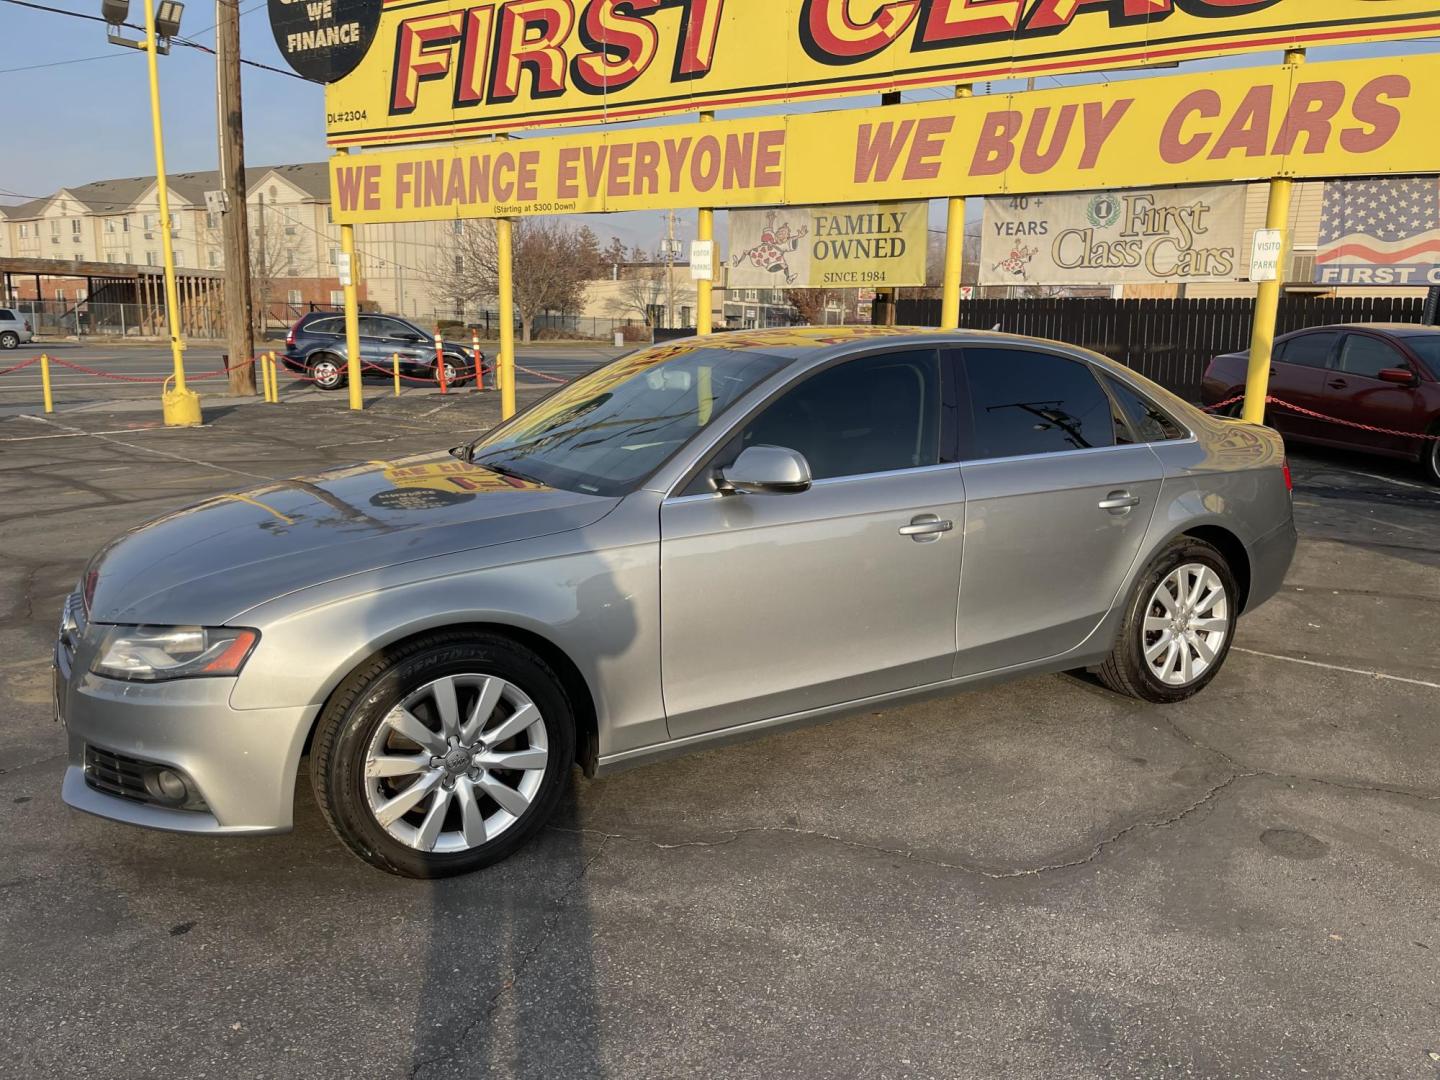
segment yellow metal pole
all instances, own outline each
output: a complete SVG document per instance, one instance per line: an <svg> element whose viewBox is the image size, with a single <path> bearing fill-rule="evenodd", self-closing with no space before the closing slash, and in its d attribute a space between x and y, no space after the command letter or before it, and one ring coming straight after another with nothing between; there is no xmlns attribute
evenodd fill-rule
<svg viewBox="0 0 1440 1080"><path fill-rule="evenodd" d="M1266 228L1280 231L1281 241L1277 257L1276 280L1261 282L1258 287L1247 376L1243 418L1246 422L1260 424L1264 422L1269 379L1282 285L1287 266L1290 247L1290 215L1294 181L1287 177L1277 177L1270 180L1266 224ZM1287 64L1297 66L1305 62L1305 50L1289 50L1285 57Z"/></svg>
<svg viewBox="0 0 1440 1080"><path fill-rule="evenodd" d="M275 354L272 350L265 358L265 383L267 399L270 403L278 403L278 372Z"/></svg>
<svg viewBox="0 0 1440 1080"><path fill-rule="evenodd" d="M169 208L157 59L157 41L155 21L155 0L144 0L145 34L154 148L157 176L157 194L162 240L167 320L173 363L174 390L164 392L162 399L162 414L166 425L187 426L201 423L201 413L198 395L186 388L183 361L184 342L181 337L178 294Z"/></svg>
<svg viewBox="0 0 1440 1080"><path fill-rule="evenodd" d="M500 385L502 420L509 420L516 413L516 390L513 291L513 227L510 219L500 218L495 221L497 244L499 329L500 337L497 376Z"/></svg>
<svg viewBox="0 0 1440 1080"><path fill-rule="evenodd" d="M961 285L963 264L965 217L965 197L961 195L948 198L947 212L946 241L942 300L941 325L942 329L958 329L960 321ZM955 87L955 98L960 99L972 96L972 88L968 84Z"/></svg>
<svg viewBox="0 0 1440 1080"><path fill-rule="evenodd" d="M398 353L392 353L392 364L394 387L394 396L398 397L401 396L400 366Z"/></svg>
<svg viewBox="0 0 1440 1080"><path fill-rule="evenodd" d="M696 281L697 305L696 327L698 335L710 335L713 331L712 307L713 303L713 281L710 277ZM714 236L714 210L709 208L700 208L698 212L697 229L697 240L713 242ZM712 122L714 118L713 112L705 111L700 113L699 117L701 124ZM716 263L712 251L711 272L713 277Z"/></svg>
<svg viewBox="0 0 1440 1080"><path fill-rule="evenodd" d="M52 388L48 355L42 353L40 360L44 406L45 414L54 413L53 405Z"/></svg>
<svg viewBox="0 0 1440 1080"><path fill-rule="evenodd" d="M362 411L364 407L362 377L362 363L358 327L358 282L360 275L359 261L356 255L354 225L342 224L340 228L341 238L341 248L349 268L349 273L342 285L345 311L344 316L348 360L347 373L349 408L354 411ZM348 153L347 148L340 148L339 153Z"/></svg>

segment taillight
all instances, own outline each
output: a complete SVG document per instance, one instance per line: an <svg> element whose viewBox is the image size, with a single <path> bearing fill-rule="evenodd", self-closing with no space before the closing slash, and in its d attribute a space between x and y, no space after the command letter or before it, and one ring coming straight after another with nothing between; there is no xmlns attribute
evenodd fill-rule
<svg viewBox="0 0 1440 1080"><path fill-rule="evenodd" d="M295 326L293 326L287 331L286 342L287 349L293 349L295 344L296 334Z"/></svg>
<svg viewBox="0 0 1440 1080"><path fill-rule="evenodd" d="M31 323L26 319L24 326L26 332L32 332L33 329Z"/></svg>
<svg viewBox="0 0 1440 1080"><path fill-rule="evenodd" d="M1283 460L1283 475L1285 484L1287 491L1293 493L1293 480L1290 466L1287 458Z"/></svg>

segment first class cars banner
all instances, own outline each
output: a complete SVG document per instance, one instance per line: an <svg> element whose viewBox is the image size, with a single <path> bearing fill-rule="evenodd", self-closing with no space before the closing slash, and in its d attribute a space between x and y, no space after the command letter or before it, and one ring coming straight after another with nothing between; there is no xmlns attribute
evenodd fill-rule
<svg viewBox="0 0 1440 1080"><path fill-rule="evenodd" d="M1031 194L1229 182L1287 175L1313 178L1433 173L1436 117L1440 115L1440 83L1431 57L1396 57L1203 73L866 109L604 131L582 135L469 142L451 146L336 156L331 160L332 202L337 222L360 223L694 207L731 207L900 201L962 195Z"/></svg>
<svg viewBox="0 0 1440 1080"><path fill-rule="evenodd" d="M1419 37L1440 33L1439 0L479 0L270 0L281 50L308 77L328 82L327 134L332 146L361 146L450 139L526 128L586 125L711 109L791 102L1005 78L1151 65L1255 51Z"/></svg>
<svg viewBox="0 0 1440 1080"><path fill-rule="evenodd" d="M1234 184L1214 187L1113 191L1052 196L1003 196L985 200L979 282L983 285L1108 285L1231 281L1238 277L1245 228L1246 186Z"/></svg>

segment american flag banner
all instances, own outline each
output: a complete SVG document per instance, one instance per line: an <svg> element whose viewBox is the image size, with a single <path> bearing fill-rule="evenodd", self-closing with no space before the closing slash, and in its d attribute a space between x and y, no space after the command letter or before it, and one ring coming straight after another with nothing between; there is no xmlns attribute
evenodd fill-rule
<svg viewBox="0 0 1440 1080"><path fill-rule="evenodd" d="M1440 285L1440 177L1396 179L1340 180L1325 184L1320 238L1316 261L1316 283L1328 285L1421 286Z"/></svg>

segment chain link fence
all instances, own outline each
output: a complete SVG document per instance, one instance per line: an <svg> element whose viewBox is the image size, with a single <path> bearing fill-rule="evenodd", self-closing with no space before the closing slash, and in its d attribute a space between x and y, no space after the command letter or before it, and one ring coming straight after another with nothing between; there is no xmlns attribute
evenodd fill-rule
<svg viewBox="0 0 1440 1080"><path fill-rule="evenodd" d="M18 300L1 304L31 324L32 331L40 338L83 338L87 337L162 338L168 335L164 305L58 300ZM181 305L183 336L194 339L217 339L224 334L223 320L218 304L197 301Z"/></svg>

